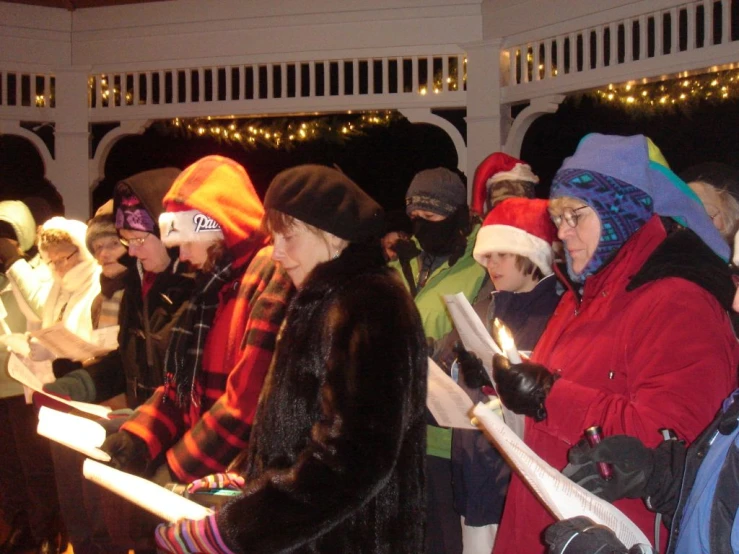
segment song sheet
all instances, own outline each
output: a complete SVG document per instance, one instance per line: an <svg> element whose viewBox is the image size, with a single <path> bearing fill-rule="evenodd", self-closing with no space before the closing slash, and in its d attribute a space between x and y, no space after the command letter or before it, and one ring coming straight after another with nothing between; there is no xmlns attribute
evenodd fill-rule
<svg viewBox="0 0 739 554"><path fill-rule="evenodd" d="M213 511L147 480L118 470L90 459L86 459L83 465L83 473L86 478L96 483L169 522L175 522L181 519L199 520L213 513Z"/></svg>
<svg viewBox="0 0 739 554"><path fill-rule="evenodd" d="M466 350L475 354L481 361L491 381L495 385L492 373L492 360L495 353L505 355L495 342L463 293L458 293L453 295L445 295L444 299L457 331ZM504 421L516 434L519 438L523 438L525 422L524 416L516 414L507 409L501 404Z"/></svg>
<svg viewBox="0 0 739 554"><path fill-rule="evenodd" d="M429 358L427 406L440 426L464 429L477 429L470 423L470 414L474 406L472 401L469 397L433 360Z"/></svg>
<svg viewBox="0 0 739 554"><path fill-rule="evenodd" d="M37 433L92 458L107 462L111 460L110 456L99 448L103 443L106 437L106 431L100 424L95 421L59 411L43 406L39 410Z"/></svg>
<svg viewBox="0 0 739 554"><path fill-rule="evenodd" d="M565 519L577 516L586 516L598 523L609 527L628 548L636 544L650 545L649 541L642 531L618 509L608 502L599 498L573 482L543 460L536 454L507 427L500 418L493 413L483 404L478 404L472 411L493 440L497 448L532 491L552 514L558 519Z"/></svg>
<svg viewBox="0 0 739 554"><path fill-rule="evenodd" d="M104 355L117 347L117 339L114 347L109 344L100 345L89 342L81 338L69 330L61 322L52 326L36 331L31 332L31 336L35 337L43 346L53 353L55 357L80 361L95 357ZM100 336L104 339L108 336L103 332Z"/></svg>
<svg viewBox="0 0 739 554"><path fill-rule="evenodd" d="M103 418L107 416L111 409L110 407L82 402L67 400L48 393L43 390L43 383L26 365L15 353L11 353L8 362L8 372L10 376L33 391L40 393L53 399L58 402L68 405L82 412Z"/></svg>

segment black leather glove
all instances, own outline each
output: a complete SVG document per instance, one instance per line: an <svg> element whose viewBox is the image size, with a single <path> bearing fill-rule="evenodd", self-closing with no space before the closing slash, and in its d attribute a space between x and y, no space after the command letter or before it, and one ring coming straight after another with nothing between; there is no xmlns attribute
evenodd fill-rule
<svg viewBox="0 0 739 554"><path fill-rule="evenodd" d="M59 379L65 376L71 372L83 368L82 363L78 361L74 361L66 358L57 358L52 361L52 368L54 376Z"/></svg>
<svg viewBox="0 0 739 554"><path fill-rule="evenodd" d="M600 497L610 502L622 498L639 498L648 494L648 484L654 470L655 451L647 447L637 438L624 435L613 435L605 438L592 448L584 438L568 451L569 464L563 469L562 473L581 486ZM601 477L597 467L597 462L609 463L612 467L612 478L607 481Z"/></svg>
<svg viewBox="0 0 739 554"><path fill-rule="evenodd" d="M523 362L519 364L511 364L505 356L495 354L493 360L493 376L495 380L498 395L505 407L517 414L522 414L533 418L537 421L543 421L547 416L545 405L545 400L557 377L544 366L530 362Z"/></svg>
<svg viewBox="0 0 739 554"><path fill-rule="evenodd" d="M549 548L547 554L628 554L632 552L622 543L618 539L610 529L604 526L596 524L591 520L583 516L579 516L569 519L561 520L547 528L544 534L544 539Z"/></svg>
<svg viewBox="0 0 739 554"><path fill-rule="evenodd" d="M138 437L126 431L122 430L108 436L100 448L111 456L111 460L108 464L116 469L141 476L144 472L150 460L148 449L144 441Z"/></svg>
<svg viewBox="0 0 739 554"><path fill-rule="evenodd" d="M395 251L400 261L408 261L418 256L421 252L413 241L409 239L398 239L391 248Z"/></svg>
<svg viewBox="0 0 739 554"><path fill-rule="evenodd" d="M43 391L59 396L66 397L72 400L83 402L94 402L96 398L96 387L89 374L86 369L78 369L69 373L63 377L57 379L53 382L43 385Z"/></svg>
<svg viewBox="0 0 739 554"><path fill-rule="evenodd" d="M492 386L491 382L481 360L473 353L466 350L461 342L456 342L453 348L453 352L455 353L460 373L466 386L471 389L477 389L485 385Z"/></svg>
<svg viewBox="0 0 739 554"><path fill-rule="evenodd" d="M3 272L10 268L14 262L23 257L23 253L19 246L18 242L8 238L0 238L0 268Z"/></svg>

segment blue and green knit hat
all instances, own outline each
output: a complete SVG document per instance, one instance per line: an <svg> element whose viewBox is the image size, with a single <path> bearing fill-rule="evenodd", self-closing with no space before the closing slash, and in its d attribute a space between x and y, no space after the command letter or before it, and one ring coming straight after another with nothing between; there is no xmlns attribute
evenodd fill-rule
<svg viewBox="0 0 739 554"><path fill-rule="evenodd" d="M580 199L595 210L601 222L602 234L598 248L582 273L573 277L580 282L607 264L616 252L654 213L675 219L678 223L691 229L721 258L728 262L730 251L728 246L712 223L699 199L685 183L671 171L658 148L645 135L623 136L605 135L593 133L585 136L580 142L573 156L566 159L554 178L550 195L552 199L567 196ZM568 259L568 270L572 267Z"/></svg>

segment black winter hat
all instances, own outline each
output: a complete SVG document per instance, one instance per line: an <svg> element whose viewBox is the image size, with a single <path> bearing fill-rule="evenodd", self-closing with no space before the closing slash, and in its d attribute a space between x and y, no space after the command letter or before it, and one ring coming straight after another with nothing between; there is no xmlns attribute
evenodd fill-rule
<svg viewBox="0 0 739 554"><path fill-rule="evenodd" d="M266 194L264 204L265 209L274 209L336 236L352 242L360 242L379 237L383 229L383 209L355 183L340 171L325 166L315 165L301 165L280 172L271 182Z"/></svg>

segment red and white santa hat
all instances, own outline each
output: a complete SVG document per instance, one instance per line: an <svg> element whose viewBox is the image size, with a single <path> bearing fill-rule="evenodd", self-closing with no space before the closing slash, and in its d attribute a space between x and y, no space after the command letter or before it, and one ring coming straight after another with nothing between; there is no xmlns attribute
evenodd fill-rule
<svg viewBox="0 0 739 554"><path fill-rule="evenodd" d="M475 172L473 182L472 211L482 215L490 186L494 183L503 180L523 181L537 184L540 180L533 172L530 166L522 161L502 152L494 152L479 164Z"/></svg>
<svg viewBox="0 0 739 554"><path fill-rule="evenodd" d="M552 245L557 233L547 210L548 201L542 199L508 198L495 206L486 217L477 235L472 257L479 263L485 266L485 256L493 252L518 254L531 260L542 272L545 276L552 273L553 254Z"/></svg>
<svg viewBox="0 0 739 554"><path fill-rule="evenodd" d="M216 220L198 210L191 209L182 211L167 211L160 214L159 219L159 225L162 242L168 247L176 246L188 242L210 242L223 239L224 235L220 226ZM184 208L182 204L171 203L166 206L168 210L176 210Z"/></svg>

